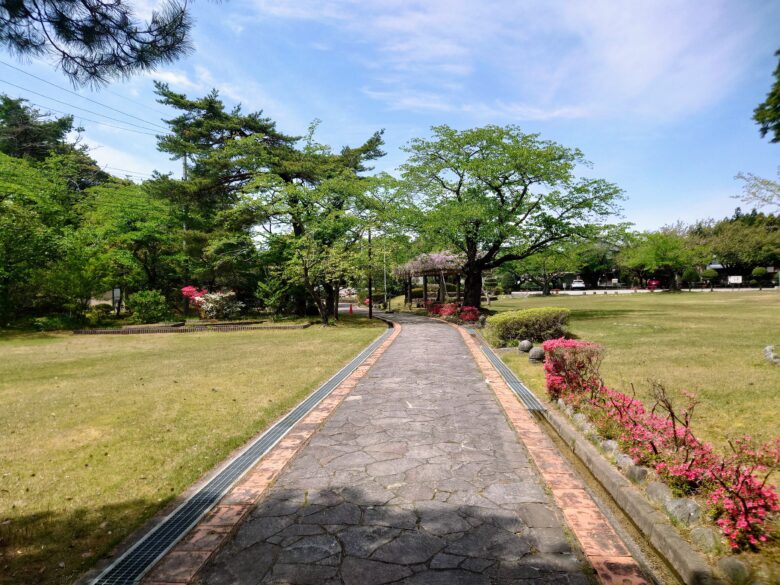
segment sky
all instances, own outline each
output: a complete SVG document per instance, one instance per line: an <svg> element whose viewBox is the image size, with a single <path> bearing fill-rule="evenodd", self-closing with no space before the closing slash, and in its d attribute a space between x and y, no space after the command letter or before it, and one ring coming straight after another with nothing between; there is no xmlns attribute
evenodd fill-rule
<svg viewBox="0 0 780 585"><path fill-rule="evenodd" d="M216 88L226 103L269 115L283 133L301 135L314 119L321 120L316 138L337 148L361 143L375 131L384 128L387 156L376 163L376 170L392 172L405 160L401 147L412 138L428 136L432 125L445 124L462 129L490 124L511 124L567 146L580 148L593 165L578 172L611 180L625 191L623 218L641 229L730 215L738 204L738 171L775 179L780 171L780 145L761 138L751 113L771 88L780 40L780 3L776 0L523 0L223 0L192 2L194 50L185 58L152 72L97 88L73 88L63 74L46 60L22 61L0 50L0 92L27 99L41 110L73 114L93 157L112 174L143 180L155 170L180 175L181 165L156 150L156 135L175 112L155 102L153 79L194 97ZM153 10L156 0L134 0L142 16Z"/></svg>

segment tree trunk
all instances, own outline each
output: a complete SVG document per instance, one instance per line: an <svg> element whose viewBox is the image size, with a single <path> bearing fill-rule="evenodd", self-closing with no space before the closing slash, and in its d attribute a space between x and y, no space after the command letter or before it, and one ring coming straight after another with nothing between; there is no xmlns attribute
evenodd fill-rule
<svg viewBox="0 0 780 585"><path fill-rule="evenodd" d="M340 289L340 284L338 281L334 281L334 294L333 313L333 317L335 321L339 320L339 311Z"/></svg>
<svg viewBox="0 0 780 585"><path fill-rule="evenodd" d="M440 274L438 278L439 283L439 287L437 295L438 302L442 303L446 303L447 300L446 295L447 292L446 281L443 275L444 274Z"/></svg>
<svg viewBox="0 0 780 585"><path fill-rule="evenodd" d="M467 306L481 307L482 285L482 272L481 267L473 265L468 265L464 268L465 276L463 304Z"/></svg>
<svg viewBox="0 0 780 585"><path fill-rule="evenodd" d="M334 315L334 305L336 302L333 284L326 282L322 285L325 292L324 311L329 315Z"/></svg>
<svg viewBox="0 0 780 585"><path fill-rule="evenodd" d="M412 281L411 277L407 277L405 281L405 295L404 304L411 306L412 302Z"/></svg>
<svg viewBox="0 0 780 585"><path fill-rule="evenodd" d="M124 288L120 287L119 289L120 293L119 294L119 298L116 306L115 313L116 318L119 318L121 314L122 303L124 294ZM189 300L185 297L186 306L188 306ZM186 308L184 315L186 319L187 314Z"/></svg>

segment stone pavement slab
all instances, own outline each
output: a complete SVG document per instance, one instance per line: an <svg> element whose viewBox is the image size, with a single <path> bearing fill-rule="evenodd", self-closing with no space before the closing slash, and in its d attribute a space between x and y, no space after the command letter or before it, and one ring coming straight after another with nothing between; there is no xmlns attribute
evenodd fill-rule
<svg viewBox="0 0 780 585"><path fill-rule="evenodd" d="M401 316L402 333L291 463L246 518L230 542L213 558L200 575L200 582L210 585L277 583L311 585L408 583L441 584L588 583L579 552L574 550L563 529L561 515L545 491L522 443L518 440L457 330L444 324L412 316Z"/></svg>

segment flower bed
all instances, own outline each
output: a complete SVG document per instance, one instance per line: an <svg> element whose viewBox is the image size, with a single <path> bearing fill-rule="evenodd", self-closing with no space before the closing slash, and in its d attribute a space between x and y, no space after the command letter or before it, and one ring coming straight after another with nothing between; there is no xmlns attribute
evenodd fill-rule
<svg viewBox="0 0 780 585"><path fill-rule="evenodd" d="M769 522L772 515L780 510L776 488L768 483L771 473L780 467L780 437L759 447L747 436L731 442L731 452L722 454L695 436L691 424L696 404L695 396L687 394L687 404L681 409L676 406L660 384L653 384L654 405L649 409L634 397L605 387L598 373L604 351L598 344L561 338L545 342L545 375L548 392L552 399L561 399L589 418L594 428L602 437L615 440L636 464L651 468L678 493L702 496L708 504L712 518L721 529L733 550L757 549L769 539Z"/></svg>
<svg viewBox="0 0 780 585"><path fill-rule="evenodd" d="M425 306L429 316L440 317L447 321L459 323L462 322L471 323L476 322L479 318L479 308L471 306L460 306L454 303L448 303L442 304L440 303L430 302Z"/></svg>

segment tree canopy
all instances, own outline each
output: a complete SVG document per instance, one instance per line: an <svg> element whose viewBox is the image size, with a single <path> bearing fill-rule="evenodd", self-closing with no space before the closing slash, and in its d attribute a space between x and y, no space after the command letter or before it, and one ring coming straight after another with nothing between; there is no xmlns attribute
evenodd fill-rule
<svg viewBox="0 0 780 585"><path fill-rule="evenodd" d="M778 58L778 63L774 71L775 80L771 88L764 101L755 108L753 118L759 126L761 136L764 137L768 134L770 135L770 141L775 143L780 142L780 49L778 49L775 54Z"/></svg>
<svg viewBox="0 0 780 585"><path fill-rule="evenodd" d="M410 158L401 166L405 187L417 203L417 230L435 242L464 254L465 304L480 306L482 271L496 268L507 262L521 260L543 250L556 242L593 233L616 209L622 191L608 181L575 176L576 167L588 164L580 151L540 138L538 134L525 134L516 126L490 126L461 131L445 126L435 126L432 138L412 140L406 148Z"/></svg>
<svg viewBox="0 0 780 585"><path fill-rule="evenodd" d="M76 84L101 83L115 77L125 77L173 61L189 50L188 36L192 24L187 9L187 0L168 0L145 22L136 18L133 3L125 1L97 0L5 0L0 5L0 42L12 52L22 56L52 56L66 75Z"/></svg>

